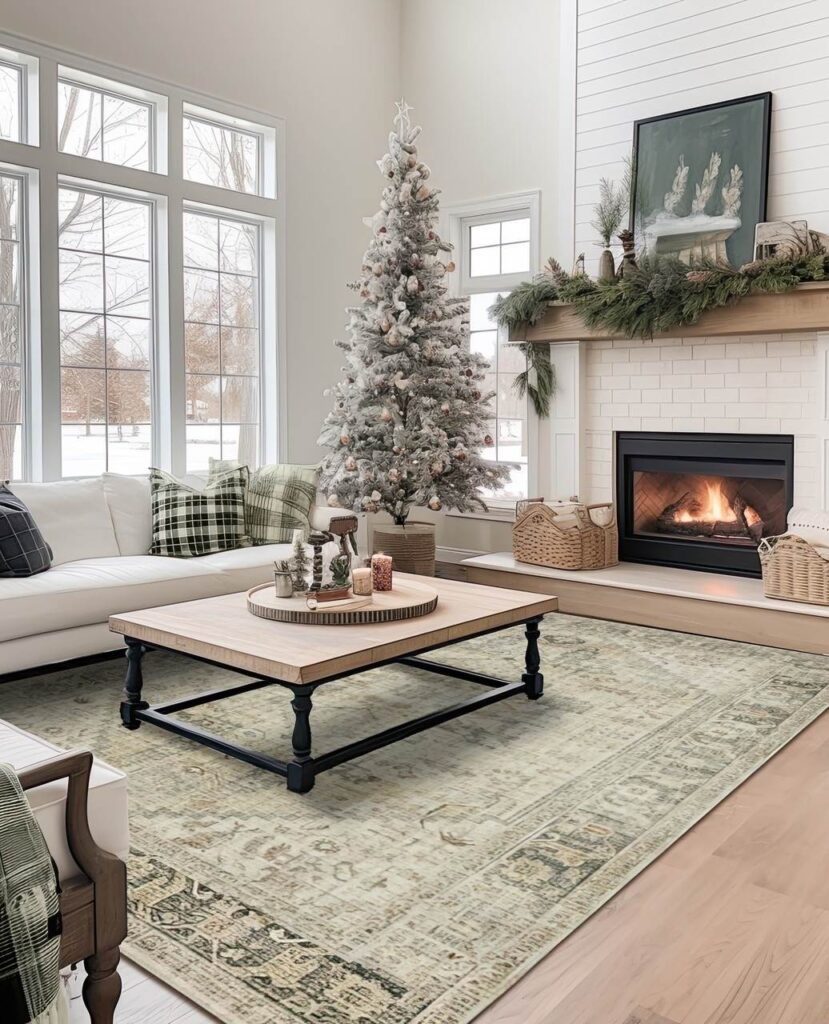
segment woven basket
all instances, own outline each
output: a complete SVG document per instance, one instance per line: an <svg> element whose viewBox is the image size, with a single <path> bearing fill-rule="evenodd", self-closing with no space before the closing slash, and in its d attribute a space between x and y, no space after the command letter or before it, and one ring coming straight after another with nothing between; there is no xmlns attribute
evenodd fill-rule
<svg viewBox="0 0 829 1024"><path fill-rule="evenodd" d="M829 561L820 556L810 543L798 536L790 534L763 539L758 547L761 563L765 597L829 606Z"/></svg>
<svg viewBox="0 0 829 1024"><path fill-rule="evenodd" d="M538 565L569 570L600 569L618 564L618 530L612 503L606 503L588 506L580 504L568 507L566 516L540 499L517 502L515 524L513 528L513 554L516 560ZM609 510L609 522L605 525L598 525L591 520L590 513L594 509Z"/></svg>
<svg viewBox="0 0 829 1024"><path fill-rule="evenodd" d="M434 576L436 547L435 534L435 526L429 523L407 522L406 526L388 525L378 525L373 528L372 549L375 554L380 552L393 556L393 570L427 576Z"/></svg>

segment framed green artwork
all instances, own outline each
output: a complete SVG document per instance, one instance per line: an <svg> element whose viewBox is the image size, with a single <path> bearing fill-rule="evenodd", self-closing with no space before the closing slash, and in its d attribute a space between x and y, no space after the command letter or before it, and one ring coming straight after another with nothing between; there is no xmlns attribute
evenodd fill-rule
<svg viewBox="0 0 829 1024"><path fill-rule="evenodd" d="M674 255L688 263L705 258L726 260L737 268L753 258L755 224L766 220L766 209L771 108L771 92L736 99L636 121L634 126L631 225L639 253Z"/></svg>

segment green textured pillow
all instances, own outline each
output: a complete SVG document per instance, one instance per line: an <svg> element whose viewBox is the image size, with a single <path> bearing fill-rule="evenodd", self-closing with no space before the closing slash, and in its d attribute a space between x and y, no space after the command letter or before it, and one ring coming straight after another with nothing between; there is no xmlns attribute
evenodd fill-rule
<svg viewBox="0 0 829 1024"><path fill-rule="evenodd" d="M245 523L245 496L248 473L247 467L239 467L233 470L216 475L202 491L189 486L164 471L154 468L150 469L152 522L152 540L150 554L184 558L199 556L239 547L249 543Z"/></svg>
<svg viewBox="0 0 829 1024"><path fill-rule="evenodd" d="M319 467L314 465L275 464L261 467L251 473L248 483L246 501L246 517L248 533L254 545L290 542L296 529L302 529L306 535L310 532L310 511L316 496L318 472ZM209 480L213 480L219 472L227 472L229 465L238 467L238 463L211 459Z"/></svg>

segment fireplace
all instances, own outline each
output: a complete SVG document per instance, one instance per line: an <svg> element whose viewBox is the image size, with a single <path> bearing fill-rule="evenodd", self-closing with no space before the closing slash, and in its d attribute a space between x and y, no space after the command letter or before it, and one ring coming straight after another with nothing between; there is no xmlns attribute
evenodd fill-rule
<svg viewBox="0 0 829 1024"><path fill-rule="evenodd" d="M793 473L793 440L792 436L630 432L616 433L616 492L620 538L620 558L625 561L641 562L748 576L760 576L760 563L756 548L761 538L785 532L787 515L792 503Z"/></svg>

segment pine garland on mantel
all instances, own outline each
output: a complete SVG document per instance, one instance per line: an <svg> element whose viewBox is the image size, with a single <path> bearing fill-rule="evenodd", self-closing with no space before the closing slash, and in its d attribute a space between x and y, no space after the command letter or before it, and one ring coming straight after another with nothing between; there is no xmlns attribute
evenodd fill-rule
<svg viewBox="0 0 829 1024"><path fill-rule="evenodd" d="M513 329L525 324L535 325L553 303L571 304L588 328L627 338L649 338L658 333L671 333L696 322L705 311L729 305L748 295L784 293L805 282L829 279L829 254L821 251L793 258L779 257L755 261L737 269L725 264L705 260L690 267L674 257L645 256L635 267L626 267L624 276L609 282L596 281L584 276L569 276L555 260L550 260L544 272L531 281L517 286L509 295L499 298L490 313L500 325Z"/></svg>

